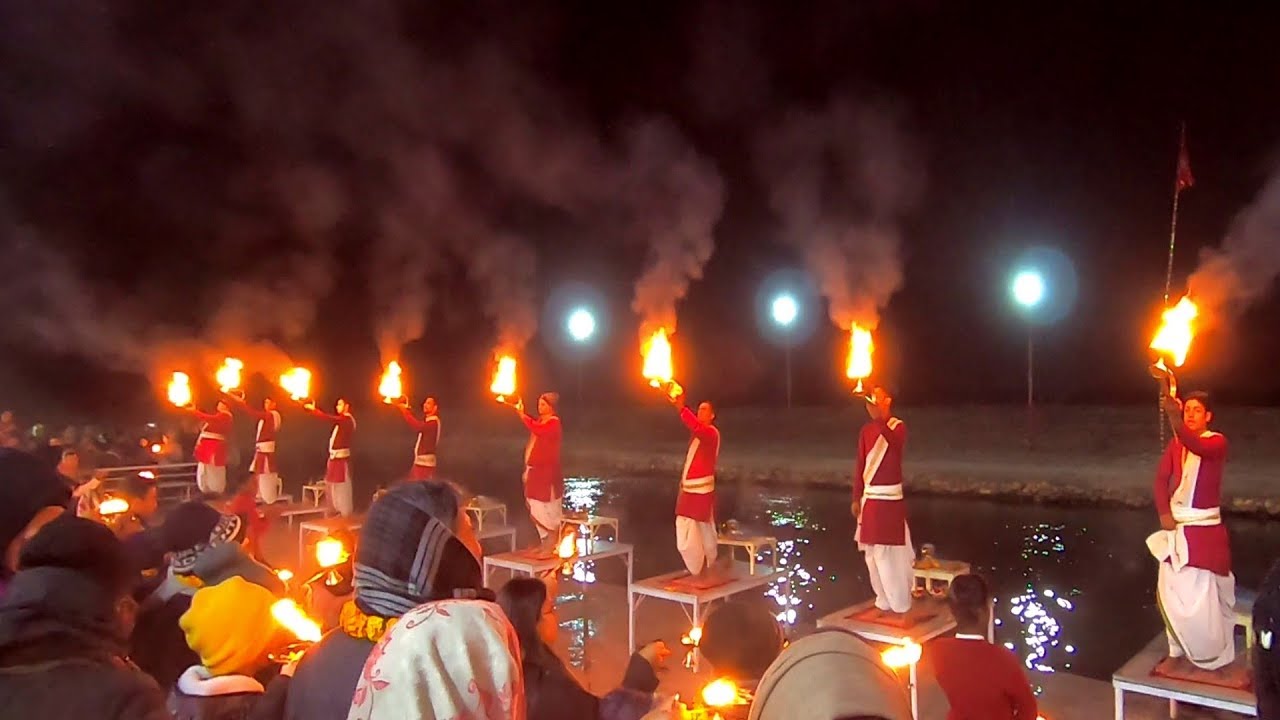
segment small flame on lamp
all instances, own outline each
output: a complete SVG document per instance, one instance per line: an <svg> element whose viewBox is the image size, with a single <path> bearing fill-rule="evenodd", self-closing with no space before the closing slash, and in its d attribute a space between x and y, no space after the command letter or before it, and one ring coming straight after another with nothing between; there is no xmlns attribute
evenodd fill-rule
<svg viewBox="0 0 1280 720"><path fill-rule="evenodd" d="M403 396L402 371L400 364L393 360L388 365L381 378L378 390L383 399L383 402L388 404Z"/></svg>
<svg viewBox="0 0 1280 720"><path fill-rule="evenodd" d="M180 408L189 407L192 403L192 393L190 385L190 377L185 373L175 371L172 375L171 381L169 382L167 392L169 401L175 406Z"/></svg>
<svg viewBox="0 0 1280 720"><path fill-rule="evenodd" d="M702 689L701 696L704 703L710 707L727 707L739 703L739 689L733 681L727 678L720 678L711 682Z"/></svg>
<svg viewBox="0 0 1280 720"><path fill-rule="evenodd" d="M275 574L282 582L287 583L293 579L294 573L289 569L283 568L275 570Z"/></svg>
<svg viewBox="0 0 1280 720"><path fill-rule="evenodd" d="M215 373L215 377L222 391L227 392L240 387L242 380L242 372L244 365L242 361L236 358L231 357L227 357Z"/></svg>
<svg viewBox="0 0 1280 720"><path fill-rule="evenodd" d="M871 333L856 323L850 325L850 343L846 369L846 378L858 380L855 392L859 393L863 392L863 381L871 375L873 367L872 356L874 349L874 344Z"/></svg>
<svg viewBox="0 0 1280 720"><path fill-rule="evenodd" d="M349 553L341 540L327 536L318 542L315 549L315 555L320 568L331 568L344 562L349 558Z"/></svg>
<svg viewBox="0 0 1280 720"><path fill-rule="evenodd" d="M1185 362L1191 342L1195 334L1194 322L1198 316L1198 306L1185 295L1176 305L1163 311L1161 324L1149 347L1153 350L1168 354L1175 367L1181 367Z"/></svg>
<svg viewBox="0 0 1280 720"><path fill-rule="evenodd" d="M103 516L117 515L129 511L129 503L123 498L112 497L102 501L99 505L98 510L99 514Z"/></svg>
<svg viewBox="0 0 1280 720"><path fill-rule="evenodd" d="M163 449L161 443L153 443L150 447L152 454L159 454Z"/></svg>
<svg viewBox="0 0 1280 720"><path fill-rule="evenodd" d="M154 480L156 477L154 472L150 470L143 470L138 473L138 476L144 478Z"/></svg>
<svg viewBox="0 0 1280 720"><path fill-rule="evenodd" d="M310 387L312 375L308 369L301 367L294 367L280 376L279 381L280 386L288 392L295 401L304 400L310 396Z"/></svg>
<svg viewBox="0 0 1280 720"><path fill-rule="evenodd" d="M516 361L514 357L507 355L503 355L497 358L497 367L490 388L491 393L495 395L498 402L505 402L507 397L516 394Z"/></svg>
<svg viewBox="0 0 1280 720"><path fill-rule="evenodd" d="M304 613L294 600L285 598L276 602L270 607L273 618L282 626L288 630L299 640L306 642L318 642L322 636L322 631L320 625Z"/></svg>
<svg viewBox="0 0 1280 720"><path fill-rule="evenodd" d="M888 648L881 653L881 658L885 665L891 668L896 669L913 665L920 660L922 651L921 646L909 640L904 644Z"/></svg>
<svg viewBox="0 0 1280 720"><path fill-rule="evenodd" d="M561 538L557 546L557 555L563 562L561 568L562 574L567 575L571 574L573 564L572 560L578 555L576 537L576 528L572 527Z"/></svg>

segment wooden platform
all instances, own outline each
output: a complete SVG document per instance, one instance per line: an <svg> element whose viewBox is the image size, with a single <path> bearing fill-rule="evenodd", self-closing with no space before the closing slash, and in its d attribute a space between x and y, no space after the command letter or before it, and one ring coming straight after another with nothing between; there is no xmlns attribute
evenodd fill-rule
<svg viewBox="0 0 1280 720"><path fill-rule="evenodd" d="M302 567L305 560L305 553L306 541L308 533L313 533L325 536L337 530L345 529L357 534L363 523L363 516L353 516L349 517L335 516L323 519L303 521L299 524L298 547L298 568Z"/></svg>
<svg viewBox="0 0 1280 720"><path fill-rule="evenodd" d="M635 611L646 596L679 603L694 627L700 627L705 609L712 603L749 590L763 588L775 582L781 582L787 585L785 597L790 597L791 591L789 578L785 571L764 570L752 575L750 564L735 562L725 571L724 581L710 586L699 587L681 581L690 578L688 570L681 570L629 583L628 593L629 653L635 653ZM692 610L684 610L685 605Z"/></svg>
<svg viewBox="0 0 1280 720"><path fill-rule="evenodd" d="M1176 716L1177 702L1234 712L1242 715L1256 717L1256 696L1252 691L1236 690L1207 684L1184 681L1153 675L1152 671L1168 654L1168 641L1165 633L1161 632L1136 655L1113 674L1112 683L1114 694L1116 720L1124 719L1124 693L1131 693L1151 696L1169 700L1171 718ZM1237 656L1243 656L1244 651L1242 643L1237 643Z"/></svg>
<svg viewBox="0 0 1280 720"><path fill-rule="evenodd" d="M922 645L929 640L955 630L956 622L945 602L928 596L913 600L912 609L906 623L886 623L863 617L874 609L874 600L868 600L832 613L818 620L817 627L838 627L846 629L869 641L891 644L904 644L909 641Z"/></svg>
<svg viewBox="0 0 1280 720"><path fill-rule="evenodd" d="M531 577L555 571L566 561L557 556L553 548L536 547L487 556L483 560L484 583L488 586L490 573L493 568L507 569L515 573L522 573ZM633 546L629 544L604 541L595 541L590 547L589 551L582 551L572 562L588 562L616 557L621 557L626 564L628 584L630 585L633 577ZM585 543L580 540L580 550Z"/></svg>

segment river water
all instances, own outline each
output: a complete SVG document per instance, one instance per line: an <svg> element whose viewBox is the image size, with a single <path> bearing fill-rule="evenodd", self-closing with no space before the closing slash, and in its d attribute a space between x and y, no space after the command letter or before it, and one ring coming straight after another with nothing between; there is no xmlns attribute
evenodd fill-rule
<svg viewBox="0 0 1280 720"><path fill-rule="evenodd" d="M915 546L931 542L941 558L967 561L993 585L997 598L997 640L1021 656L1030 672L1069 672L1104 680L1162 629L1154 594L1157 565L1145 549L1144 538L1156 528L1152 511L1013 504L933 496L907 498L909 522ZM717 516L778 537L780 564L790 572L794 595L788 599L773 591L779 615L804 629L821 616L873 596L864 562L854 543L848 490L832 488L726 487L718 490ZM637 579L681 568L672 526L676 483L638 478L570 478L566 483L566 506L620 518L622 541L635 544L635 571ZM1280 528L1260 520L1228 519L1238 587L1255 588L1272 561L1280 556ZM506 500L517 525L529 526L516 481L477 477L469 485L472 490ZM601 563L599 579L595 567L580 565L574 574L581 580L626 583L616 563ZM532 538L532 526L521 528L521 541Z"/></svg>

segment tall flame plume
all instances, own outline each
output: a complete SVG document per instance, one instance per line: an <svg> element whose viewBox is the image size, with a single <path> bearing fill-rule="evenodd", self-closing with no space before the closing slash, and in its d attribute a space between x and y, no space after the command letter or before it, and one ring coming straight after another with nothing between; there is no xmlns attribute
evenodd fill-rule
<svg viewBox="0 0 1280 720"><path fill-rule="evenodd" d="M280 386L287 391L294 400L303 400L309 398L312 375L308 369L301 367L294 367L280 376L279 381Z"/></svg>
<svg viewBox="0 0 1280 720"><path fill-rule="evenodd" d="M225 392L239 388L242 382L242 371L244 367L244 363L239 359L231 357L227 357L216 372L215 377L222 391Z"/></svg>
<svg viewBox="0 0 1280 720"><path fill-rule="evenodd" d="M299 640L305 642L318 642L322 636L322 631L320 625L304 613L294 600L285 598L276 602L270 607L273 618Z"/></svg>
<svg viewBox="0 0 1280 720"><path fill-rule="evenodd" d="M671 346L666 328L659 328L647 339L642 344L642 354L643 360L642 375L652 387L663 389L670 397L677 397L684 391L674 378Z"/></svg>
<svg viewBox="0 0 1280 720"><path fill-rule="evenodd" d="M175 406L181 408L190 406L193 400L189 377L186 373L180 372L174 372L168 385L167 392L169 401Z"/></svg>
<svg viewBox="0 0 1280 720"><path fill-rule="evenodd" d="M861 327L856 323L852 323L850 329L850 342L846 368L846 378L858 380L856 391L861 392L863 388L863 381L871 375L873 367L872 359L874 344L870 331Z"/></svg>
<svg viewBox="0 0 1280 720"><path fill-rule="evenodd" d="M384 403L389 403L403 396L402 370L400 364L393 359L387 366L381 378L378 390L383 399Z"/></svg>
<svg viewBox="0 0 1280 720"><path fill-rule="evenodd" d="M1195 321L1199 313L1197 305L1184 295L1176 305L1163 311L1162 322L1149 347L1153 350L1168 355L1175 367L1182 367L1187 357L1191 342L1195 334Z"/></svg>
<svg viewBox="0 0 1280 720"><path fill-rule="evenodd" d="M505 402L507 397L514 395L516 391L516 372L517 366L515 358L509 355L502 355L497 358L497 366L489 390L495 395L498 402Z"/></svg>

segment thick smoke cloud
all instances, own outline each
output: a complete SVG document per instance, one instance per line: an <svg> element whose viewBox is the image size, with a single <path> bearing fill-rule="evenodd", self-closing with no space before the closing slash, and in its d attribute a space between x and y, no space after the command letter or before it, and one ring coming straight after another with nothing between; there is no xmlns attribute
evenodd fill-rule
<svg viewBox="0 0 1280 720"><path fill-rule="evenodd" d="M845 329L852 321L873 329L879 322L879 313L902 284L901 221L917 200L924 179L917 159L896 115L887 108L837 99L821 110L794 110L758 134L756 144L757 171L768 192L769 203L780 224L781 240L796 248L829 304L831 321Z"/></svg>
<svg viewBox="0 0 1280 720"><path fill-rule="evenodd" d="M536 332L537 226L527 218L551 215L558 224L650 248L649 265L637 288L636 309L666 320L709 256L723 193L718 172L666 121L640 118L612 139L601 134L558 93L517 63L492 39L467 44L432 26L432 10L392 0L318 4L287 0L266 6L243 1L159 11L144 4L58 0L48 3L9 3L0 9L0 29L8 54L0 74L4 101L0 142L14 150L4 169L6 177L45 176L57 189L22 188L5 223L6 253L24 260L45 305L22 318L21 334L52 349L84 353L129 369L190 353L215 362L220 347L286 347L314 329L319 302L346 289L352 272L366 277L373 334L385 359L428 331L434 277L459 262L480 293L482 310L495 322L499 345L517 350ZM76 255L94 239L116 244L135 234L172 236L184 266L175 268L173 256L139 259L127 284L163 275L191 278L191 318L173 318L100 285ZM57 219L48 212L54 195L104 197ZM88 164L102 170L77 185L75 175ZM117 227L101 228L103 217L124 218Z"/></svg>
<svg viewBox="0 0 1280 720"><path fill-rule="evenodd" d="M1187 283L1192 297L1208 310L1209 317L1213 319L1241 312L1251 304L1263 298L1272 287L1280 273L1280 171L1270 177L1253 202L1237 215L1220 247L1204 249L1200 264Z"/></svg>

